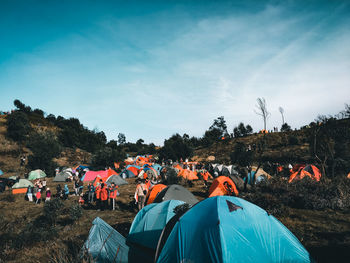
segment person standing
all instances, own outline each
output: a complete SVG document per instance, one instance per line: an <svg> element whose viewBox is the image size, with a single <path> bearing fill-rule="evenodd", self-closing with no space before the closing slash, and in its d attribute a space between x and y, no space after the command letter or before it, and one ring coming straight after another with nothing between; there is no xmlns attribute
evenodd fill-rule
<svg viewBox="0 0 350 263"><path fill-rule="evenodd" d="M101 208L101 201L100 197L101 191L101 185L99 184L98 183L95 189L96 205L97 209L100 210Z"/></svg>
<svg viewBox="0 0 350 263"><path fill-rule="evenodd" d="M115 210L115 202L117 195L117 190L118 186L117 186L113 183L112 183L109 189L109 194L110 204L110 208L111 210Z"/></svg>
<svg viewBox="0 0 350 263"><path fill-rule="evenodd" d="M137 199L138 208L139 212L144 206L146 196L148 191L147 192L147 187L144 179L141 179L140 185L139 183L136 188L135 195Z"/></svg>
<svg viewBox="0 0 350 263"><path fill-rule="evenodd" d="M108 193L106 185L103 182L101 185L101 191L100 195L101 203L101 208L102 212L106 207L107 209L108 199Z"/></svg>
<svg viewBox="0 0 350 263"><path fill-rule="evenodd" d="M93 183L89 183L88 186L88 202L90 205L93 201L94 199L95 187L91 184Z"/></svg>
<svg viewBox="0 0 350 263"><path fill-rule="evenodd" d="M36 204L40 204L41 200L41 189L38 189L37 193L36 194Z"/></svg>
<svg viewBox="0 0 350 263"><path fill-rule="evenodd" d="M32 202L33 202L33 187L29 185L27 189L27 196L29 201Z"/></svg>
<svg viewBox="0 0 350 263"><path fill-rule="evenodd" d="M45 202L47 202L51 200L51 193L50 188L47 188L46 193L46 197Z"/></svg>

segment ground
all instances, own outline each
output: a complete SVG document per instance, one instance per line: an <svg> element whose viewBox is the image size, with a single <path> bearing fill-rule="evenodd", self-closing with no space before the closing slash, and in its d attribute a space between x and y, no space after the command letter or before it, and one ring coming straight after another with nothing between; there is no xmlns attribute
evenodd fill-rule
<svg viewBox="0 0 350 263"><path fill-rule="evenodd" d="M13 245L3 245L3 250L0 254L0 262L71 262L76 260L72 254L77 255L88 235L93 219L99 216L125 236L126 236L137 211L132 205L134 192L136 185L134 179L126 179L130 184L119 187L121 194L118 198L118 209L114 211L98 211L94 209L84 209L81 219L74 222L67 216L69 207L77 201L77 197L72 195L65 203L65 208L57 223L58 234L50 236L47 240L27 244L20 250ZM283 224L293 232L316 260L318 262L348 262L350 247L350 211L315 211L300 209L288 209L288 216L281 216L277 217ZM13 238L20 238L24 232L25 226L34 221L38 223L38 219L43 212L43 203L38 205L24 200L24 195L11 195L8 191L0 194L0 210L3 217L0 230L3 235L10 232L14 234ZM200 201L207 196L202 182L198 181L191 187L187 187ZM56 184L50 177L47 184L55 193ZM73 186L70 182L69 186L71 190Z"/></svg>

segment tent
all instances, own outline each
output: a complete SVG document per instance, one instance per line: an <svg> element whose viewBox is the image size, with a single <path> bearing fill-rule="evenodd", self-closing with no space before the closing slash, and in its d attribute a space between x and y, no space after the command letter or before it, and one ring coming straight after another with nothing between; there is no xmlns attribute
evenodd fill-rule
<svg viewBox="0 0 350 263"><path fill-rule="evenodd" d="M111 262L115 262L128 263L128 258L129 248L126 244L125 239L121 234L100 218L98 217L94 219L92 228L90 230L88 238L84 244L82 250L83 254L87 253L91 257L93 258L93 262L100 263Z"/></svg>
<svg viewBox="0 0 350 263"><path fill-rule="evenodd" d="M0 176L4 174L2 170L0 170Z"/></svg>
<svg viewBox="0 0 350 263"><path fill-rule="evenodd" d="M140 173L139 172L140 169L135 166L131 165L129 165L126 169L134 174L134 176L136 176Z"/></svg>
<svg viewBox="0 0 350 263"><path fill-rule="evenodd" d="M162 170L163 167L161 165L157 164L153 164L152 167L153 168L157 171L158 175L159 175L161 170Z"/></svg>
<svg viewBox="0 0 350 263"><path fill-rule="evenodd" d="M12 193L15 194L26 193L27 191L28 186L34 186L33 183L26 179L20 179L19 181L12 186Z"/></svg>
<svg viewBox="0 0 350 263"><path fill-rule="evenodd" d="M180 200L192 205L197 204L198 200L194 195L185 188L179 185L170 185L162 190L157 196L154 200L153 203L159 203L163 201L170 200Z"/></svg>
<svg viewBox="0 0 350 263"><path fill-rule="evenodd" d="M87 182L94 181L95 179L98 175L102 178L108 179L107 178L110 176L114 174L118 174L112 169L107 169L109 170L92 171L87 171L83 177L81 179L82 181Z"/></svg>
<svg viewBox="0 0 350 263"><path fill-rule="evenodd" d="M67 171L63 171L63 172L58 173L53 180L55 182L66 182L66 180L70 177L72 177L72 174L71 173Z"/></svg>
<svg viewBox="0 0 350 263"><path fill-rule="evenodd" d="M148 205L149 204L153 203L154 199L157 197L158 193L162 191L163 189L167 187L166 185L162 184L156 184L158 185L154 185L147 194L145 203Z"/></svg>
<svg viewBox="0 0 350 263"><path fill-rule="evenodd" d="M223 176L219 176L213 181L209 189L209 197L224 195L232 195L233 192L237 197L238 195L238 191L234 183L229 177ZM229 189L226 188L224 184L225 182L228 184L231 189L232 193L230 193Z"/></svg>
<svg viewBox="0 0 350 263"><path fill-rule="evenodd" d="M114 184L119 186L124 185L129 183L123 179L118 175L114 174L115 175L112 175L106 179L106 183L109 184L115 183Z"/></svg>
<svg viewBox="0 0 350 263"><path fill-rule="evenodd" d="M120 176L124 179L127 178L131 178L135 177L135 174L129 170L125 169L121 172Z"/></svg>
<svg viewBox="0 0 350 263"><path fill-rule="evenodd" d="M215 196L217 197L208 198L194 206L180 217L168 236L164 234L169 224L164 228L159 244L166 240L163 248L157 246L157 262L220 262L285 262L302 263L311 262L310 255L296 237L281 223L274 217L259 207L247 201L236 197L226 196Z"/></svg>
<svg viewBox="0 0 350 263"><path fill-rule="evenodd" d="M45 171L44 173L42 170L38 169L37 170L31 171L28 176L28 180L34 180L46 177Z"/></svg>
<svg viewBox="0 0 350 263"><path fill-rule="evenodd" d="M185 203L183 201L175 200L168 200L161 203L154 203L147 206L138 212L132 223L128 236L126 240L127 244L132 243L146 248L153 249L155 252L159 238L163 229L169 220L175 215L174 208Z"/></svg>
<svg viewBox="0 0 350 263"><path fill-rule="evenodd" d="M291 175L288 182L290 183L294 181L300 180L307 176L316 181L320 181L321 175L321 174L319 170L316 166L312 165L307 165L304 167L300 167L299 170Z"/></svg>
<svg viewBox="0 0 350 263"><path fill-rule="evenodd" d="M186 179L187 180L197 180L199 179L197 175L197 172L186 169L182 169L178 174L178 176L180 176Z"/></svg>

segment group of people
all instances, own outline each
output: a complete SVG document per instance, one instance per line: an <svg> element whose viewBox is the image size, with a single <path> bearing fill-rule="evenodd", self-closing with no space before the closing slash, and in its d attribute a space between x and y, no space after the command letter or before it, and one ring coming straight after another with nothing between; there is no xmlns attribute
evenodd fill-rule
<svg viewBox="0 0 350 263"><path fill-rule="evenodd" d="M87 189L85 196L82 193L80 196L79 203L82 205L86 203L90 206L95 202L96 207L99 211L102 210L102 211L109 208L111 210L115 210L116 206L116 199L119 194L118 191L118 186L114 183L110 183L112 184L108 185L102 181L102 178L100 181L96 183L96 187L91 183L88 184Z"/></svg>
<svg viewBox="0 0 350 263"><path fill-rule="evenodd" d="M46 187L46 179L42 180L39 179L34 182L34 186L30 186L30 184L27 188L26 197L30 202L35 202L36 204L40 204L41 201L43 196L42 197L44 190L45 192L45 202L50 201L51 199L51 192L50 188Z"/></svg>

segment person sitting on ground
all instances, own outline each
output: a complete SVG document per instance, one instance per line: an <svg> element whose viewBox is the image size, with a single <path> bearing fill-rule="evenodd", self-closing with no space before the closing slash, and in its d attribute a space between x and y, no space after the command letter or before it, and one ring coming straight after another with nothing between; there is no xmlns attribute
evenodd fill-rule
<svg viewBox="0 0 350 263"><path fill-rule="evenodd" d="M79 201L78 201L80 206L83 206L85 202L83 195L84 194L80 194Z"/></svg>
<svg viewBox="0 0 350 263"><path fill-rule="evenodd" d="M51 200L51 193L50 188L47 188L46 193L46 197L45 202L47 202Z"/></svg>
<svg viewBox="0 0 350 263"><path fill-rule="evenodd" d="M56 186L56 197L61 197L61 195L62 189L60 184Z"/></svg>
<svg viewBox="0 0 350 263"><path fill-rule="evenodd" d="M64 194L63 192L64 195L63 196L65 200L68 199L69 194L70 192L69 193L69 189L67 185L68 184L65 184L64 189Z"/></svg>

